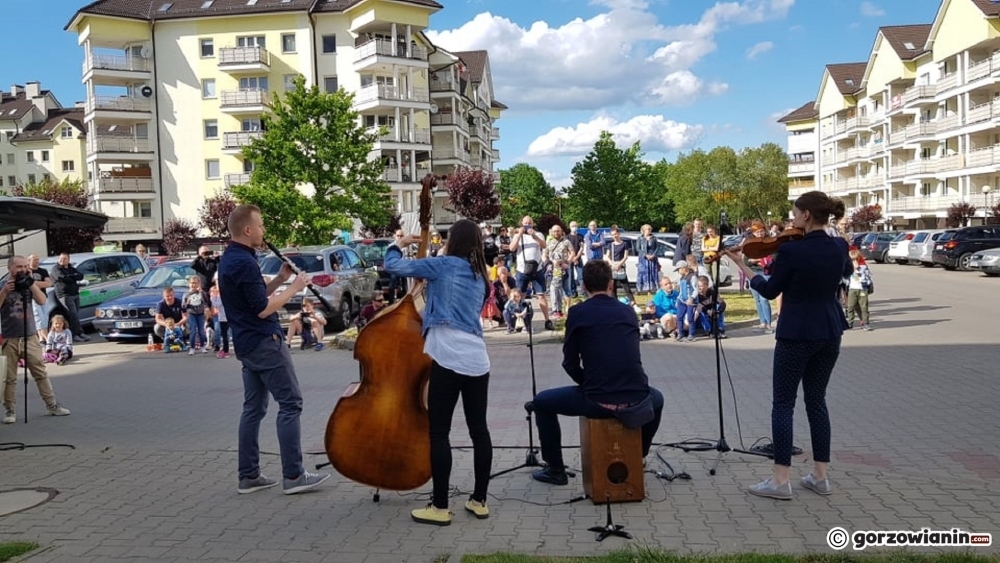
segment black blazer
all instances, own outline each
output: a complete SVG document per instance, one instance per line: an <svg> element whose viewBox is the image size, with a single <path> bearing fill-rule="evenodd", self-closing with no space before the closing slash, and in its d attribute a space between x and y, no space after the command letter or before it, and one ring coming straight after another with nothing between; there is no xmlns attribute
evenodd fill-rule
<svg viewBox="0 0 1000 563"><path fill-rule="evenodd" d="M831 237L822 231L812 231L801 240L784 243L775 257L770 278L758 275L751 279L750 286L767 299L773 299L782 294L782 311L775 338L804 341L829 340L839 338L848 325L837 293L842 280L853 273L853 266L846 241L839 237Z"/></svg>

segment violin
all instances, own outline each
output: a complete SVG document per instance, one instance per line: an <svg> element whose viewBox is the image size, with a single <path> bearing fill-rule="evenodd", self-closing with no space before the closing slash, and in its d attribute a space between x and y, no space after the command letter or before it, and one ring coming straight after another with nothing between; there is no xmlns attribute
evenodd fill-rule
<svg viewBox="0 0 1000 563"><path fill-rule="evenodd" d="M786 229L775 236L759 237L747 238L740 248L744 256L751 259L761 259L777 252L780 246L787 242L802 239L805 235L804 229L791 227Z"/></svg>

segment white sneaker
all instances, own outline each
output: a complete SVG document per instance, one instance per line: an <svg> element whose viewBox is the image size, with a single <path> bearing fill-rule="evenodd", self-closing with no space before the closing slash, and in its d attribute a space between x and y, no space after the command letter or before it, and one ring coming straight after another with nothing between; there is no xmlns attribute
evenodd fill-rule
<svg viewBox="0 0 1000 563"><path fill-rule="evenodd" d="M209 351L207 346L201 348L201 353L203 354L207 354Z"/></svg>
<svg viewBox="0 0 1000 563"><path fill-rule="evenodd" d="M13 408L5 408L5 414L2 420L2 424L12 424L16 422L16 416L15 412Z"/></svg>
<svg viewBox="0 0 1000 563"><path fill-rule="evenodd" d="M193 356L195 353L196 348L190 348L188 354L189 356Z"/></svg>
<svg viewBox="0 0 1000 563"><path fill-rule="evenodd" d="M69 410L62 406L58 404L54 404L47 407L47 414L51 416L66 416L71 414Z"/></svg>

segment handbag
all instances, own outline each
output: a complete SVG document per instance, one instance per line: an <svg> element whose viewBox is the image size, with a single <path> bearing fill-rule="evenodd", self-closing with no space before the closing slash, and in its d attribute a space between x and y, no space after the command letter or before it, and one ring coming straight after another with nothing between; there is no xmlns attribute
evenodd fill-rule
<svg viewBox="0 0 1000 563"><path fill-rule="evenodd" d="M874 283L873 281L869 283L867 290L867 294L870 295L874 293Z"/></svg>
<svg viewBox="0 0 1000 563"><path fill-rule="evenodd" d="M613 272L613 280L623 281L627 279L626 273L623 267Z"/></svg>
<svg viewBox="0 0 1000 563"><path fill-rule="evenodd" d="M538 270L539 262L535 260L524 260L524 268L523 275L528 276L534 276Z"/></svg>

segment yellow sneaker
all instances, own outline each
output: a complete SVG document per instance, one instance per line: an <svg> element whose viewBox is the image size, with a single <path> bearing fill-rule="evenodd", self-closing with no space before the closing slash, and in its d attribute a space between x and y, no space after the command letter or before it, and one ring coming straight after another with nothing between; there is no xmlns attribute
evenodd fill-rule
<svg viewBox="0 0 1000 563"><path fill-rule="evenodd" d="M485 519L489 517L489 510L485 502L481 502L470 499L465 505L465 509L479 519Z"/></svg>
<svg viewBox="0 0 1000 563"><path fill-rule="evenodd" d="M446 509L440 509L433 506L433 504L428 504L425 508L413 510L410 515L415 522L442 526L450 525L452 517L452 513Z"/></svg>

